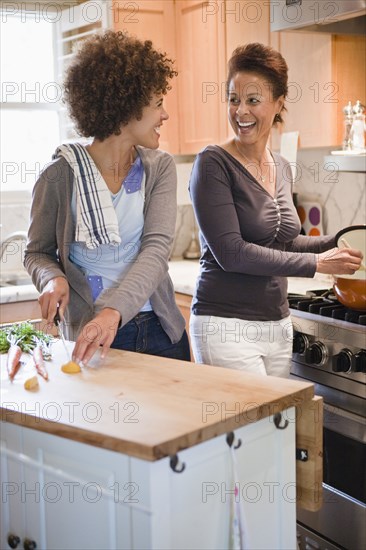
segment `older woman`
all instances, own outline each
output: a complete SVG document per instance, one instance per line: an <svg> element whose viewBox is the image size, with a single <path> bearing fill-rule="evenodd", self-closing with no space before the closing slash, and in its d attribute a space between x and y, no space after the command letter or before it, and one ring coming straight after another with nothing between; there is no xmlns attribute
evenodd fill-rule
<svg viewBox="0 0 366 550"><path fill-rule="evenodd" d="M58 307L68 337L77 341L72 355L75 361L87 363L101 345L103 357L110 347L188 360L190 355L184 320L175 303L173 287L168 274L168 260L175 228L176 206L176 172L173 157L158 150L160 129L169 117L163 106L163 97L170 88L169 81L176 74L170 59L153 48L151 41L141 41L123 33L109 31L102 35L94 35L83 43L67 73L65 83L65 98L80 135L93 138L89 146L76 143L59 146L55 160L43 173L35 185L28 242L25 254L25 265L39 291L42 316L52 322Z"/></svg>
<svg viewBox="0 0 366 550"><path fill-rule="evenodd" d="M190 329L193 351L196 362L241 369L249 372L288 377L292 346L292 330L287 299L287 277L313 277L316 272L327 274L354 273L360 266L362 252L349 249L336 250L334 236L308 237L300 235L300 222L292 200L292 183L289 179L290 171L285 159L269 150L268 143L271 128L282 120L287 92L287 65L280 53L261 44L253 43L236 49L229 61L227 83L228 117L235 136L221 145L209 146L198 155L191 175L190 190L196 216L199 225L202 252L200 273L193 302Z"/></svg>

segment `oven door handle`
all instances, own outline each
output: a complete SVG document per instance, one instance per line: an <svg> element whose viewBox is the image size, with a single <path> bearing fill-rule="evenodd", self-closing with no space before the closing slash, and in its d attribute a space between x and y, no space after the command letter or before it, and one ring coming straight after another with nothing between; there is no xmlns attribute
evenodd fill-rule
<svg viewBox="0 0 366 550"><path fill-rule="evenodd" d="M338 433L344 436L355 440L361 443L366 443L366 419L362 417L349 412L324 402L324 428Z"/></svg>

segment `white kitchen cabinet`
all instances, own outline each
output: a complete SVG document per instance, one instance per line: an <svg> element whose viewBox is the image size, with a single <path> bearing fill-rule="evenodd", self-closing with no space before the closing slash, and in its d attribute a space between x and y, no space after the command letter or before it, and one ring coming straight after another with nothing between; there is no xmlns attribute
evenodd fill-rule
<svg viewBox="0 0 366 550"><path fill-rule="evenodd" d="M147 549L155 550L221 549L229 547L230 529L230 511L235 487L244 512L246 549L291 549L296 547L296 506L295 485L299 491L315 484L313 470L320 471L321 446L316 445L314 415L309 416L299 432L294 410L303 412L313 403L314 386L310 383L252 375L239 371L112 349L103 360L98 353L76 375L67 375L59 368L67 359L63 344L57 340L52 347L52 357L47 366L49 381L40 378L37 391L25 391L23 384L27 376L27 367L22 367L12 383L7 379L6 354L0 356L1 394L0 408L2 452L2 509L1 548L6 549L9 534L18 535L22 548L25 538L36 543L38 549ZM300 474L295 459L295 442L302 448L309 448L309 458ZM178 457L178 471L184 463L183 472L172 470L171 457ZM231 466L234 456L237 463L236 488ZM234 447L230 448L226 440L228 434L235 434ZM274 413L283 414L278 428L274 422Z"/></svg>
<svg viewBox="0 0 366 550"><path fill-rule="evenodd" d="M272 418L268 417L235 431L234 446L241 439L241 446L231 451L226 441L226 436L221 436L178 453L181 463L185 465L184 472L177 474L168 469L168 458L153 464L133 460L131 472L134 479L141 481L143 503L155 511L161 510L161 514L153 516L151 538L146 536L149 531L139 530L140 535L136 548L158 548L222 550L229 547L230 533L230 506L235 486L238 490L238 498L243 507L245 522L245 548L253 550L296 548L295 487L295 422L282 431L274 426ZM232 451L236 457L238 477L234 480L232 469ZM210 403L206 405L208 411L217 404ZM283 412L293 417L293 409ZM262 529L264 521L267 529ZM226 414L223 406L222 413Z"/></svg>
<svg viewBox="0 0 366 550"><path fill-rule="evenodd" d="M286 429L276 429L272 417L268 417L235 430L235 446L241 439L241 447L230 450L224 434L179 452L179 468L184 464L184 469L180 474L172 471L169 456L152 462L12 424L2 422L2 478L3 482L1 548L8 548L7 539L11 532L21 539L20 548L26 538L35 542L39 549L176 549L221 549L229 547L230 527L230 503L233 499L234 479L232 469L232 452L237 458L237 476L235 483L244 512L246 549L295 548L295 421L290 421ZM283 416L294 420L294 408L283 411ZM210 412L219 404L207 403L205 413L209 418Z"/></svg>
<svg viewBox="0 0 366 550"><path fill-rule="evenodd" d="M0 542L0 546L1 550L9 548L7 541L10 534L19 537L21 536L25 537L26 531L26 527L25 508L19 495L21 484L24 483L24 472L22 463L17 459L22 450L22 438L21 429L15 429L12 425L2 422L1 427L1 507ZM14 498L17 493L19 498ZM6 454L9 450L12 454Z"/></svg>
<svg viewBox="0 0 366 550"><path fill-rule="evenodd" d="M3 423L1 432L3 471L1 549L9 548L7 541L9 534L17 535L21 541L19 547L23 548L23 541L27 539L35 542L38 549L108 549L112 548L127 549L132 548L130 536L130 508L117 502L118 488L122 499L128 499L130 492L126 484L128 480L128 457L98 448L9 424Z"/></svg>

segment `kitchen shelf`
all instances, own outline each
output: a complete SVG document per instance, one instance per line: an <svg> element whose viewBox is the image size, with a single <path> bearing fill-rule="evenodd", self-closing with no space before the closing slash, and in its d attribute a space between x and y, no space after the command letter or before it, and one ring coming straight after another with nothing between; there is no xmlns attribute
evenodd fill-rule
<svg viewBox="0 0 366 550"><path fill-rule="evenodd" d="M329 155L324 157L324 170L330 171L349 172L366 172L366 154L359 155Z"/></svg>

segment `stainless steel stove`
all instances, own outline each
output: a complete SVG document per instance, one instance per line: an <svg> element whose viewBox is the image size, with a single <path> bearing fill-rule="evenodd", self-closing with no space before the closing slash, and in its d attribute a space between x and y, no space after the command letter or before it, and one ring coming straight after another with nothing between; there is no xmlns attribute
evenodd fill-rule
<svg viewBox="0 0 366 550"><path fill-rule="evenodd" d="M294 328L293 355L291 377L315 383L315 393L324 398L324 455L323 489L324 503L319 512L298 511L298 535L300 549L345 549L354 550L366 547L366 312L357 312L345 308L327 291L309 291L306 296L289 295L290 310Z"/></svg>

